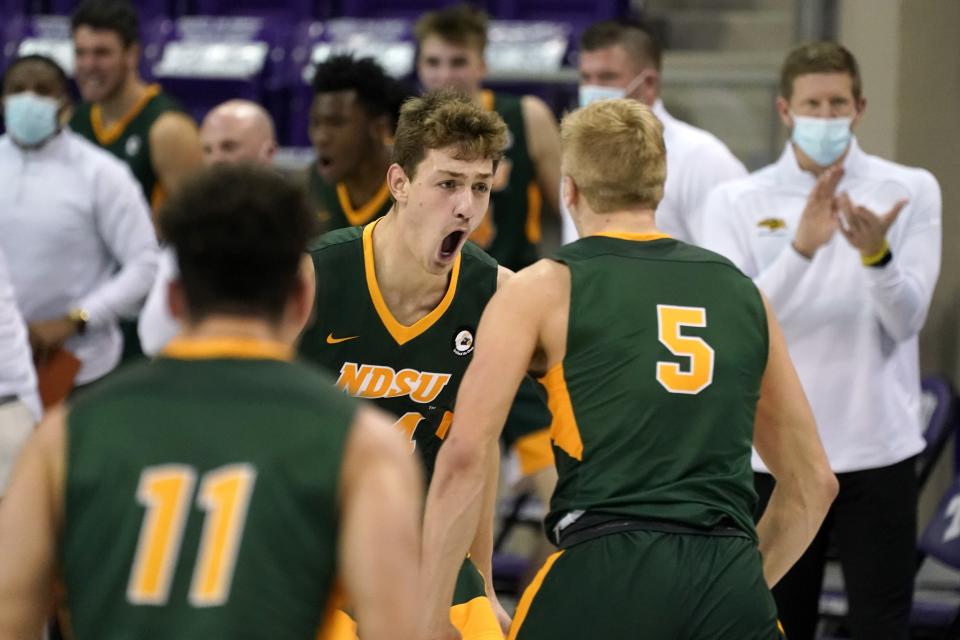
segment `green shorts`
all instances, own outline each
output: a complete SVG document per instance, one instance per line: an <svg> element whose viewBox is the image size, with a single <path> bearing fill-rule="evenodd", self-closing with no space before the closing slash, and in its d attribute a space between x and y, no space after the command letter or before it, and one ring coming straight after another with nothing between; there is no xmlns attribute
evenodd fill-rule
<svg viewBox="0 0 960 640"><path fill-rule="evenodd" d="M644 530L618 533L596 538L551 555L521 599L507 640L580 640L584 638L663 640L775 640L783 637L779 632L774 601L763 578L760 556L756 544L748 538L664 533Z"/></svg>

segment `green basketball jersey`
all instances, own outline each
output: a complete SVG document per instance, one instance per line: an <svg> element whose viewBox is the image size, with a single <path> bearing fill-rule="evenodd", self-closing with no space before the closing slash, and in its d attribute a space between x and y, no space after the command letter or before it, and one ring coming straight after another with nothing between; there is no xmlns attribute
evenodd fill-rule
<svg viewBox="0 0 960 640"><path fill-rule="evenodd" d="M387 214L392 207L393 203L386 180L372 199L358 208L353 207L347 187L342 183L331 185L324 181L317 173L315 163L311 163L306 170L306 185L317 214L321 230L325 232L343 228L364 225Z"/></svg>
<svg viewBox="0 0 960 640"><path fill-rule="evenodd" d="M541 237L541 219L542 197L536 182L535 167L529 154L520 97L484 91L483 100L487 109L495 111L501 116L508 128L508 145L495 177L490 199L490 207L480 226L471 237L500 264L512 270L518 270L538 260L537 246Z"/></svg>
<svg viewBox="0 0 960 640"><path fill-rule="evenodd" d="M159 85L154 84L147 87L140 101L120 121L108 128L103 127L100 106L89 103L81 103L76 109L69 124L72 130L105 149L128 164L139 183L148 202L155 210L162 203L164 195L150 157L149 142L150 129L159 117L168 111L182 111L180 105L170 96L162 92Z"/></svg>
<svg viewBox="0 0 960 640"><path fill-rule="evenodd" d="M434 310L412 326L405 326L396 321L384 302L377 283L372 250L372 237L376 222L361 228L344 229L324 235L311 250L317 274L316 322L303 336L300 347L301 356L319 364L335 375L337 387L350 395L370 399L397 418L397 426L410 436L425 465L429 479L441 443L452 422L454 401L462 377L472 357L474 335L483 309L496 290L497 265L490 257L470 243L466 244L454 264L447 293Z"/></svg>
<svg viewBox="0 0 960 640"><path fill-rule="evenodd" d="M282 346L234 340L175 342L154 362L132 366L79 399L69 412L65 531L61 551L70 617L76 639L165 638L271 638L313 640L322 621L335 575L338 522L338 484L344 443L357 403L332 390L328 375L282 360Z"/></svg>
<svg viewBox="0 0 960 640"><path fill-rule="evenodd" d="M547 522L550 531L572 512L586 511L668 521L700 528L730 523L755 537L752 515L756 503L750 460L755 411L768 351L767 319L760 295L752 281L721 256L656 233L588 237L559 249L555 259L567 265L572 278L566 357L544 377L554 418L551 429L559 477Z"/></svg>

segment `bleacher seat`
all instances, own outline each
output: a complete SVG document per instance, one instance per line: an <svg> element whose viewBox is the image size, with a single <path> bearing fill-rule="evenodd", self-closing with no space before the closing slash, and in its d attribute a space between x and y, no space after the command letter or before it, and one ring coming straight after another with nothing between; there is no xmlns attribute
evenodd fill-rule
<svg viewBox="0 0 960 640"><path fill-rule="evenodd" d="M19 15L3 21L0 34L3 40L2 65L4 69L12 59L21 55L38 54L49 56L62 66L68 75L72 75L74 64L74 53L70 31L70 20L64 16L33 16Z"/></svg>
<svg viewBox="0 0 960 640"><path fill-rule="evenodd" d="M141 22L159 17L169 17L175 9L174 4L169 0L136 0L135 4L141 20ZM47 0L45 9L49 14L64 15L70 15L79 4L81 0Z"/></svg>
<svg viewBox="0 0 960 640"><path fill-rule="evenodd" d="M232 98L242 98L259 102L270 109L278 103L283 89L282 69L286 58L285 43L292 28L288 22L274 18L268 20L259 16L185 16L175 20L159 61L153 66L153 74L171 94L177 97L192 116L199 121L215 105ZM283 119L278 117L278 125L282 125Z"/></svg>
<svg viewBox="0 0 960 640"><path fill-rule="evenodd" d="M190 13L199 15L216 16L273 16L282 18L292 23L298 21L321 16L321 4L329 7L331 2L321 2L317 0L194 0Z"/></svg>

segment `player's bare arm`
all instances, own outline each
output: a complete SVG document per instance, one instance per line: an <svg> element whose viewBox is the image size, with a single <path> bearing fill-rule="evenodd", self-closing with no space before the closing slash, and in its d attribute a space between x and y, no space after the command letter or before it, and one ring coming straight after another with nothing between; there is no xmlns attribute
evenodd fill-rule
<svg viewBox="0 0 960 640"><path fill-rule="evenodd" d="M167 112L160 116L152 126L149 135L151 162L166 193L172 193L188 177L196 173L202 165L202 147L196 125L187 115L177 112Z"/></svg>
<svg viewBox="0 0 960 640"><path fill-rule="evenodd" d="M51 610L54 579L56 574L56 541L62 526L65 441L65 414L60 408L49 413L25 446L13 474L9 490L0 504L0 547L3 557L0 567L0 640L39 638Z"/></svg>
<svg viewBox="0 0 960 640"><path fill-rule="evenodd" d="M541 261L512 277L493 297L484 312L477 332L477 347L458 394L454 423L438 457L425 514L423 548L431 551L423 556L424 612L425 620L422 635L426 638L449 638L449 627L446 617L460 563L481 524L487 487L496 484L497 469L490 461L511 404L524 374L529 370L540 372L562 359L566 336L566 312L568 308L569 276L565 266L549 261Z"/></svg>
<svg viewBox="0 0 960 640"><path fill-rule="evenodd" d="M415 639L420 539L419 516L422 507L423 481L415 460L409 453L409 445L396 430L387 414L372 407L365 406L358 410L346 447L341 475L341 503L340 572L362 636L366 640L411 640Z"/></svg>
<svg viewBox="0 0 960 640"><path fill-rule="evenodd" d="M757 408L754 442L757 451L775 478L776 484L766 510L757 527L764 576L769 586L773 587L802 555L815 536L838 490L837 481L831 470L817 430L813 415L789 355L784 337L769 303L764 298L769 330L769 352L767 366L762 379L760 397Z"/></svg>
<svg viewBox="0 0 960 640"><path fill-rule="evenodd" d="M551 211L559 213L559 201L561 153L558 124L549 107L540 99L534 96L527 95L522 98L521 106L529 151L535 167L537 183L541 193Z"/></svg>

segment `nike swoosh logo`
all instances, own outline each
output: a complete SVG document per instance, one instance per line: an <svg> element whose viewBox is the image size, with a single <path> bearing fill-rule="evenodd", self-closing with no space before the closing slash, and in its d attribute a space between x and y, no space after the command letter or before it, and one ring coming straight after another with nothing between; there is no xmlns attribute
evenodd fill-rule
<svg viewBox="0 0 960 640"><path fill-rule="evenodd" d="M326 339L327 344L335 344L355 339L360 336L353 336L341 338L335 338L331 332Z"/></svg>

